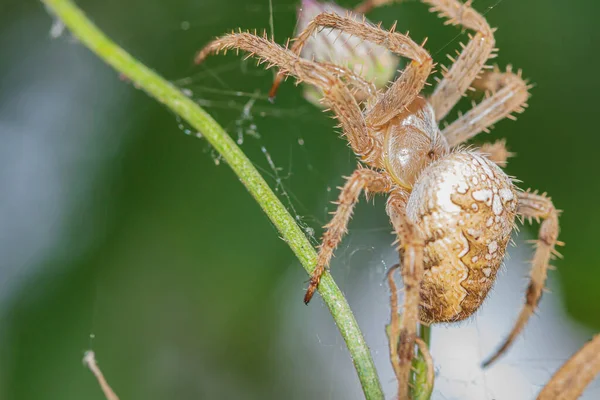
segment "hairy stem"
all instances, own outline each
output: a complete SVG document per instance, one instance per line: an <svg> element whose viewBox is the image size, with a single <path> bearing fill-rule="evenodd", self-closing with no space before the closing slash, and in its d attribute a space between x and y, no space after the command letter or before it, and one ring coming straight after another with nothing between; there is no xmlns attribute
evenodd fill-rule
<svg viewBox="0 0 600 400"><path fill-rule="evenodd" d="M315 267L317 254L295 221L250 161L220 125L215 122L210 115L182 93L179 89L139 62L103 34L83 13L71 0L41 0L54 15L87 47L116 70L125 75L138 87L167 107L197 130L221 155L270 219L309 275ZM347 345L365 395L366 399L383 399L382 391L371 355L361 332L345 298L329 274L325 274L319 287L319 291Z"/></svg>

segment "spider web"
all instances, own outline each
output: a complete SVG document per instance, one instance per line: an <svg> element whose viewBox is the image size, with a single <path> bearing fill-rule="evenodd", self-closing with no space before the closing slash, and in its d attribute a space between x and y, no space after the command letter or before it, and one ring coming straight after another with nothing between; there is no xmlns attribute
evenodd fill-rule
<svg viewBox="0 0 600 400"><path fill-rule="evenodd" d="M306 208L288 187L288 182L293 173L293 155L300 152L306 161L306 168L320 174L312 164L310 154L305 147L305 139L300 136L290 143L291 148L286 166L277 166L275 160L262 140L261 125L265 120L279 120L285 123L298 120L308 114L311 106L307 104L299 108L287 108L269 103L267 94L257 89L252 93L231 89L219 75L225 72L241 73L247 76L264 76L266 72L249 66L244 62L238 60L216 68L208 67L192 76L173 81L179 86L184 88L185 93L205 109L214 114L220 110L237 111L237 118L223 124L224 129L231 135L242 150L259 149L263 159L252 159L253 164L269 182L295 220L304 231L313 245L317 244L314 228L305 222L305 218L297 210L298 206L306 212ZM201 133L197 133L178 118L177 123L180 130L186 134L201 137ZM205 151L210 154L216 165L221 165L222 157L206 142ZM219 82L221 88L207 86L207 82ZM309 217L322 223L322 218Z"/></svg>

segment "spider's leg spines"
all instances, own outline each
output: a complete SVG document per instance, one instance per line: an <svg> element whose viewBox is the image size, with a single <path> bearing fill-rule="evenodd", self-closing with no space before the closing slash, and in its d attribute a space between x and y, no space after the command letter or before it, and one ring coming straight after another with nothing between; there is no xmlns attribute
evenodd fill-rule
<svg viewBox="0 0 600 400"><path fill-rule="evenodd" d="M447 54L446 57L453 63L457 62L456 61L456 59L454 59L451 55Z"/></svg>

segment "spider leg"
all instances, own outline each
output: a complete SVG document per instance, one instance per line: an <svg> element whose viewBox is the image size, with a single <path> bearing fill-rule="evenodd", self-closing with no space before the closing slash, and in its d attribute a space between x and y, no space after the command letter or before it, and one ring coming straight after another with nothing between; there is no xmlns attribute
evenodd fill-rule
<svg viewBox="0 0 600 400"><path fill-rule="evenodd" d="M372 96L375 96L377 91L374 84L367 81L359 75L348 69L336 65L340 70L340 79L352 81L350 82L360 83L362 93L368 98ZM280 71L276 76L269 92L269 97L272 102L275 98L279 87L284 78L284 74ZM303 36L301 43L297 43L292 46L292 51L299 55L304 47L314 30L307 36ZM310 26L307 27L300 35L302 35ZM299 35L295 40L295 41L299 41L300 37ZM354 12L361 13L357 8ZM391 0L383 0L385 2L387 2ZM322 62L322 64L330 64L328 63ZM329 65L335 65L334 63ZM383 1L381 0L375 0L378 1Z"/></svg>
<svg viewBox="0 0 600 400"><path fill-rule="evenodd" d="M381 193L389 191L390 187L390 182L387 177L373 170L359 167L347 180L339 195L337 202L337 210L332 214L334 215L330 222L325 226L326 231L323 236L319 249L316 268L313 271L310 279L310 283L304 298L304 302L308 303L311 299L320 282L322 276L329 264L334 251L347 231L347 226L352 215L353 209L358 200L361 191L376 193Z"/></svg>
<svg viewBox="0 0 600 400"><path fill-rule="evenodd" d="M369 135L360 107L352 94L336 73L339 68L333 70L331 65L323 64L302 59L296 54L267 39L265 35L261 37L245 32L227 34L211 42L198 52L195 61L198 65L210 54L231 49L242 50L250 53L250 56L255 56L259 58L259 63L268 62L268 68L277 65L284 74L294 76L299 82L304 81L313 85L322 90L325 100L334 112L340 123L347 138L355 153L366 159L375 149L376 139Z"/></svg>
<svg viewBox="0 0 600 400"><path fill-rule="evenodd" d="M388 333L390 358L398 383L402 382L402 370L400 366L398 354L398 347L400 335L400 314L398 310L398 290L393 275L396 269L400 268L400 264L395 264L388 272L387 276L390 289L391 318ZM432 387L435 373L433 360L428 348L427 343L419 337L415 337L415 342L427 367L426 378L427 386ZM399 384L398 388L398 393L401 393L403 389Z"/></svg>
<svg viewBox="0 0 600 400"><path fill-rule="evenodd" d="M538 395L537 400L553 400L557 399L566 400L573 400L578 399L589 384L600 371L600 335L596 335L592 340L587 343L564 364L554 375Z"/></svg>
<svg viewBox="0 0 600 400"><path fill-rule="evenodd" d="M347 68L336 64L325 62L318 62L326 69L344 82L354 92L353 95L358 99L368 99L376 97L378 91L374 83L367 81L359 75ZM276 76L268 95L271 102L273 102L276 96L276 93L285 76L284 72L280 71Z"/></svg>
<svg viewBox="0 0 600 400"><path fill-rule="evenodd" d="M518 199L519 203L517 213L526 218L543 219L540 228L530 275L530 283L527 290L525 303L513 328L506 339L499 348L488 360L483 363L483 367L487 367L501 356L510 346L522 330L530 317L534 312L541 298L549 266L549 262L553 255L556 255L555 246L562 244L557 239L559 231L559 225L558 218L559 212L548 197L529 192L520 192Z"/></svg>
<svg viewBox="0 0 600 400"><path fill-rule="evenodd" d="M406 35L392 31L387 31L375 26L357 21L349 17L344 17L330 13L322 13L315 17L299 35L291 48L292 52L299 55L307 39L320 28L330 28L339 30L365 40L384 46L393 52L412 60L405 69L403 73L378 100L365 116L367 124L373 126L383 125L409 105L422 89L431 71L433 64L432 59L428 52Z"/></svg>
<svg viewBox="0 0 600 400"><path fill-rule="evenodd" d="M506 72L501 72L497 69L485 73L473 82L473 88L486 92L486 98L464 115L459 118L443 130L444 135L452 147L468 140L482 131L489 132L488 128L498 121L506 117L516 119L510 114L514 112L520 113L524 111L529 94L528 90L530 86L522 79L520 69L515 75L509 66Z"/></svg>
<svg viewBox="0 0 600 400"><path fill-rule="evenodd" d="M417 337L417 326L419 319L420 291L424 268L423 261L423 254L424 242L419 231L415 225L408 220L405 211L405 195L395 192L390 195L387 205L387 211L398 238L399 248L402 264L401 269L404 285L404 297L401 321L397 338L397 359L392 361L398 382L398 400L409 399L409 380L414 354L415 341ZM392 313L394 308L395 295L392 295ZM392 340L395 335L390 335ZM395 355L393 350L390 355ZM394 323L394 315L391 322ZM391 284L392 289L396 286Z"/></svg>
<svg viewBox="0 0 600 400"><path fill-rule="evenodd" d="M387 277L390 290L390 308L391 316L388 334L390 358L391 363L396 376L397 382L399 383L401 379L401 371L399 363L398 352L400 321L400 313L398 309L398 289L393 276L395 271L400 268L400 264L397 264L388 270Z"/></svg>
<svg viewBox="0 0 600 400"><path fill-rule="evenodd" d="M508 158L513 157L515 154L507 150L505 139L501 139L496 141L492 143L485 143L480 147L479 151L484 154L487 158L501 167L506 167L507 162Z"/></svg>
<svg viewBox="0 0 600 400"><path fill-rule="evenodd" d="M495 41L493 34L494 30L489 25L484 17L471 7L472 0L462 3L457 0L420 0L425 3L431 5L430 12L436 12L448 19L447 24L459 25L476 32L470 39L469 43L465 46L457 59L450 58L453 63L452 67L448 70L444 67L443 79L439 83L429 99L434 109L437 121L442 120L466 92L494 51Z"/></svg>
<svg viewBox="0 0 600 400"><path fill-rule="evenodd" d="M365 100L376 97L378 91L374 83L368 81L352 71L345 67L331 63L324 62L320 62L321 65L338 78L346 85L356 99L367 99ZM273 96L269 95L272 100Z"/></svg>

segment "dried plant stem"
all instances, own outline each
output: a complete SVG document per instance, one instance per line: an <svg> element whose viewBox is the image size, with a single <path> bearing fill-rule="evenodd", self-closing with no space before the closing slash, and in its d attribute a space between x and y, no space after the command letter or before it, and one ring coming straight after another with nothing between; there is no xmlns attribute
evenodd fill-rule
<svg viewBox="0 0 600 400"><path fill-rule="evenodd" d="M83 13L71 0L41 0L56 17L86 46L119 72L125 75L138 87L170 109L197 130L221 155L277 228L281 236L291 248L309 275L315 267L317 255L314 249L292 217L250 161L225 131L201 108L176 87L142 64L105 36ZM320 284L319 291L346 343L355 366L366 399L383 399L383 394L371 355L361 332L345 298L329 274L325 274Z"/></svg>
<svg viewBox="0 0 600 400"><path fill-rule="evenodd" d="M85 353L83 360L84 364L89 368L96 378L107 400L119 400L118 396L115 393L109 385L104 376L102 372L98 366L95 357L95 353L90 350Z"/></svg>

